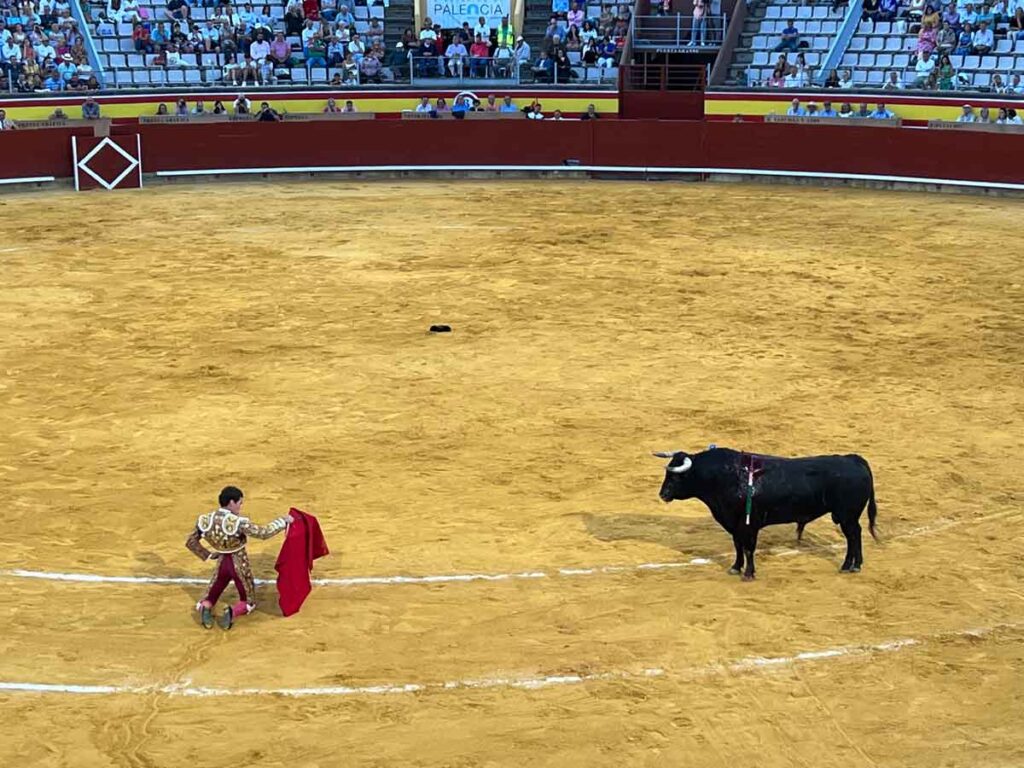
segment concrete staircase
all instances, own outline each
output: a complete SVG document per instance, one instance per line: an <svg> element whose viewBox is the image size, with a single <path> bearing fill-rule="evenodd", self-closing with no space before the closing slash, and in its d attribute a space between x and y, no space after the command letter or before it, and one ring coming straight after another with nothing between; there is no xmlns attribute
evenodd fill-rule
<svg viewBox="0 0 1024 768"><path fill-rule="evenodd" d="M413 0L391 0L385 8L384 27L385 46L388 51L393 50L396 43L400 41L405 28L412 28L417 37L419 32L415 25L414 6Z"/></svg>
<svg viewBox="0 0 1024 768"><path fill-rule="evenodd" d="M768 0L755 0L747 7L747 14L742 31L726 76L725 86L743 86L747 85L746 69L751 66L753 56L752 43L755 34L758 34L762 21L765 17Z"/></svg>
<svg viewBox="0 0 1024 768"><path fill-rule="evenodd" d="M531 48L531 55L535 58L539 56L541 44L543 40L545 31L552 13L552 5L551 0L527 0L523 25L525 30L516 32L522 35Z"/></svg>

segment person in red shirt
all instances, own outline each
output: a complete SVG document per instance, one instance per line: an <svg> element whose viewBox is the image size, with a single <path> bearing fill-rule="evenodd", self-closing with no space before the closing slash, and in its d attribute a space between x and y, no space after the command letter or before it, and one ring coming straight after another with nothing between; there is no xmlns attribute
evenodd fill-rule
<svg viewBox="0 0 1024 768"><path fill-rule="evenodd" d="M472 76L483 77L487 77L488 66L490 54L490 40L485 41L480 33L475 35L475 40L470 48L470 71Z"/></svg>
<svg viewBox="0 0 1024 768"><path fill-rule="evenodd" d="M305 18L315 21L320 21L320 0L302 0L303 11Z"/></svg>

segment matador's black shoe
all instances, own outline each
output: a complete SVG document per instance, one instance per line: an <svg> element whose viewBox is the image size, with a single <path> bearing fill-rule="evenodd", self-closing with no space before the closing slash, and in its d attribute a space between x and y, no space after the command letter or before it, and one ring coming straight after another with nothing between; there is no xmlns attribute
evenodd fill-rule
<svg viewBox="0 0 1024 768"><path fill-rule="evenodd" d="M221 616L220 625L224 630L230 630L233 625L233 613L232 608L228 605Z"/></svg>
<svg viewBox="0 0 1024 768"><path fill-rule="evenodd" d="M202 626L206 629L211 629L214 625L214 621L212 608L207 606L200 606L200 615Z"/></svg>

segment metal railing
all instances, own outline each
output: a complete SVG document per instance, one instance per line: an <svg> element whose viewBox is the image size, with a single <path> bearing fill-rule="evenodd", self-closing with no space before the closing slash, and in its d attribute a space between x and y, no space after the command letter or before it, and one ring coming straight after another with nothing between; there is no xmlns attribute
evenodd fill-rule
<svg viewBox="0 0 1024 768"><path fill-rule="evenodd" d="M551 67L542 68L538 60L518 62L514 59L466 57L460 60L445 56L423 57L409 54L410 85L437 85L441 80L454 81L460 85L477 81L493 81L511 84L534 83L560 86L578 84L614 85L617 80L617 68L586 65L581 63L559 68L552 59Z"/></svg>
<svg viewBox="0 0 1024 768"><path fill-rule="evenodd" d="M632 45L635 50L650 49L716 49L721 47L728 24L728 17L724 14L713 15L709 13L700 19L690 16L676 14L661 16L633 16L631 22Z"/></svg>
<svg viewBox="0 0 1024 768"><path fill-rule="evenodd" d="M620 89L629 91L704 91L707 83L707 67L701 65L633 64L620 67Z"/></svg>

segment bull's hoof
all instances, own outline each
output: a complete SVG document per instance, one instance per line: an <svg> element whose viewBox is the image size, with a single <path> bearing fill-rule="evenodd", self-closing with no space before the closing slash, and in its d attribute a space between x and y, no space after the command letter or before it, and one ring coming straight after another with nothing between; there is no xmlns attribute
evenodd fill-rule
<svg viewBox="0 0 1024 768"><path fill-rule="evenodd" d="M753 574L743 574L742 577L742 581L747 582L751 582L755 580L755 578Z"/></svg>
<svg viewBox="0 0 1024 768"><path fill-rule="evenodd" d="M741 569L733 567L731 567L727 572L731 575L740 575L741 571Z"/></svg>

